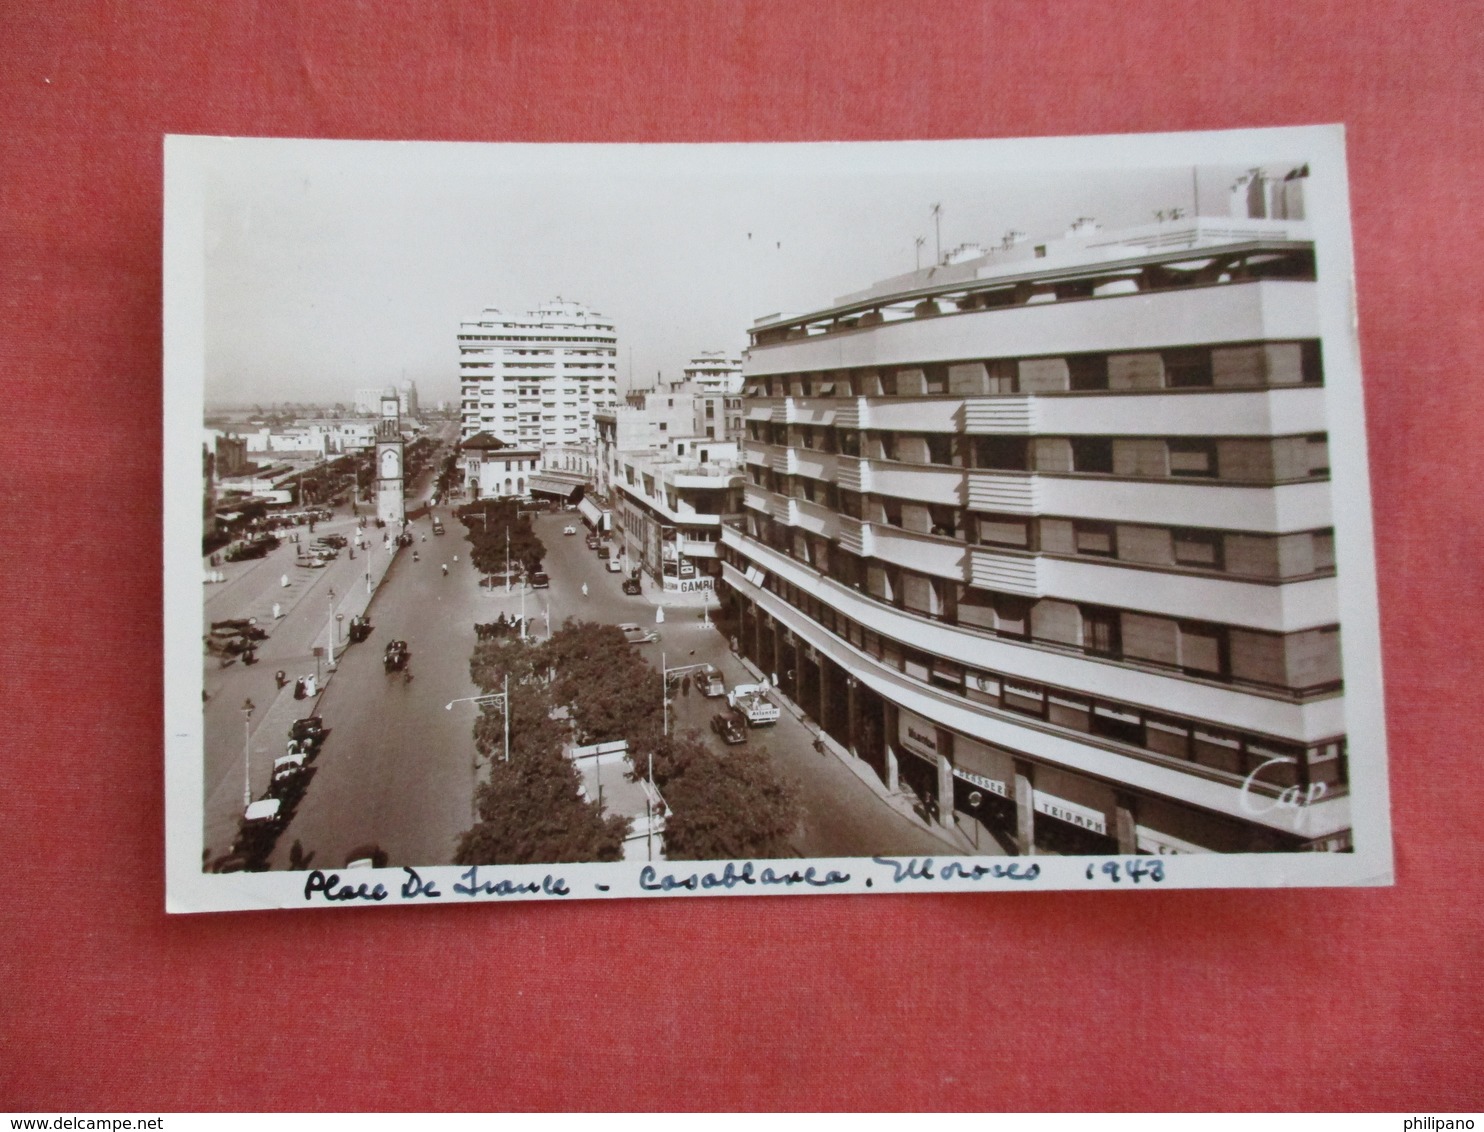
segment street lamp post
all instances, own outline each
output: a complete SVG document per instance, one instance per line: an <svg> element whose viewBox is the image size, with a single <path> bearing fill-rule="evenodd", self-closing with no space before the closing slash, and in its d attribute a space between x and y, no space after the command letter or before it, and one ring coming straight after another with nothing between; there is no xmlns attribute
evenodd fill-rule
<svg viewBox="0 0 1484 1132"><path fill-rule="evenodd" d="M251 805L250 764L250 722L255 706L249 697L244 703L242 710L244 714L244 810Z"/></svg>
<svg viewBox="0 0 1484 1132"><path fill-rule="evenodd" d="M335 663L335 605L336 595L332 586L328 592L330 619L327 625L329 667L333 670Z"/></svg>
<svg viewBox="0 0 1484 1132"><path fill-rule="evenodd" d="M489 703L497 701L501 703L503 719L503 748L502 761L509 762L510 742L510 715L508 693L508 673L503 677L501 693L494 693L473 697L458 698L445 704L445 710L451 710L455 703L468 702L479 704ZM473 763L476 790L471 793L471 809L473 820L478 821L477 802L477 773L481 765L476 757Z"/></svg>

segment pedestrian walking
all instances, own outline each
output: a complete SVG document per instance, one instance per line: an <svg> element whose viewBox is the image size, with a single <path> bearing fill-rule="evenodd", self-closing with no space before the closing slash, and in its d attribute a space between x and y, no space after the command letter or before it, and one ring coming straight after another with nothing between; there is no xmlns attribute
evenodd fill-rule
<svg viewBox="0 0 1484 1132"><path fill-rule="evenodd" d="M588 585L584 582L581 586L581 592L584 598L588 597Z"/></svg>
<svg viewBox="0 0 1484 1132"><path fill-rule="evenodd" d="M283 615L280 603L275 602L272 607L272 615L275 620L280 619Z"/></svg>
<svg viewBox="0 0 1484 1132"><path fill-rule="evenodd" d="M280 584L281 588L286 588L289 584L289 582L286 573L281 575Z"/></svg>
<svg viewBox="0 0 1484 1132"><path fill-rule="evenodd" d="M445 563L441 565L442 575L446 577L448 574L448 565Z"/></svg>

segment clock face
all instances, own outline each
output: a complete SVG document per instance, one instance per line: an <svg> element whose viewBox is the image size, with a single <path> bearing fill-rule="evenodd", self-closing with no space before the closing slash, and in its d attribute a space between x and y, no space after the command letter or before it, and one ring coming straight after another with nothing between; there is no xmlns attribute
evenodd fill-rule
<svg viewBox="0 0 1484 1132"><path fill-rule="evenodd" d="M381 472L382 478L396 478L399 474L398 469L399 461L395 449L388 448L383 451L381 459Z"/></svg>

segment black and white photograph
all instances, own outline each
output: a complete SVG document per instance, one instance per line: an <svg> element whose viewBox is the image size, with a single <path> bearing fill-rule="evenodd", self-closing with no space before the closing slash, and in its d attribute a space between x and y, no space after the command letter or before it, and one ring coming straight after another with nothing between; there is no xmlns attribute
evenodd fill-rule
<svg viewBox="0 0 1484 1132"><path fill-rule="evenodd" d="M1384 885L1393 877L1376 586L1343 130L1323 126L1209 133L988 141L677 145L400 143L169 136L165 146L165 601L168 908L175 912L664 896Z"/></svg>

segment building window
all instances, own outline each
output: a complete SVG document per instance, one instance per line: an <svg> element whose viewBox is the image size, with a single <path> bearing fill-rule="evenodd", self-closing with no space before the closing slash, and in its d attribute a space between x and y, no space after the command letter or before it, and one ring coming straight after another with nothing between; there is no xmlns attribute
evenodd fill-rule
<svg viewBox="0 0 1484 1132"><path fill-rule="evenodd" d="M974 467L981 469L998 470L1027 470L1029 466L1028 457L1029 443L1027 438L1019 437L986 436L974 438Z"/></svg>
<svg viewBox="0 0 1484 1132"><path fill-rule="evenodd" d="M1113 447L1111 439L1098 437L1072 438L1070 443L1072 455L1073 470L1080 473L1092 473L1111 474L1113 470Z"/></svg>
<svg viewBox="0 0 1484 1132"><path fill-rule="evenodd" d="M1169 440L1168 445L1170 475L1176 477L1191 477L1214 478L1217 474L1217 456L1214 442L1206 440Z"/></svg>
<svg viewBox="0 0 1484 1132"><path fill-rule="evenodd" d="M1109 557L1116 557L1115 527L1111 523L1077 520L1073 523L1075 552L1079 554Z"/></svg>
<svg viewBox="0 0 1484 1132"><path fill-rule="evenodd" d="M1217 570L1223 569L1222 536L1216 532L1181 529L1177 528L1172 532L1174 557L1177 564L1190 567Z"/></svg>
<svg viewBox="0 0 1484 1132"><path fill-rule="evenodd" d="M1210 387L1213 383L1212 353L1208 348L1170 349L1162 353L1167 387L1174 388Z"/></svg>
<svg viewBox="0 0 1484 1132"><path fill-rule="evenodd" d="M1003 515L980 515L978 519L978 539L981 544L993 546L1002 546L1025 550L1031 549L1031 520L1015 516Z"/></svg>

